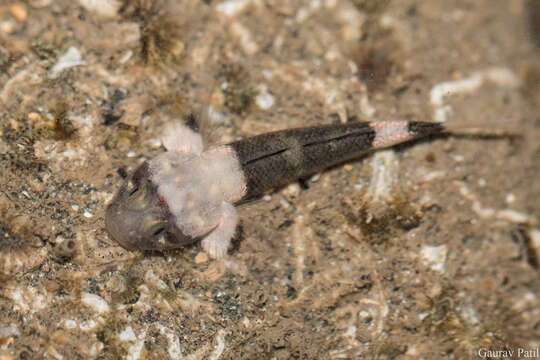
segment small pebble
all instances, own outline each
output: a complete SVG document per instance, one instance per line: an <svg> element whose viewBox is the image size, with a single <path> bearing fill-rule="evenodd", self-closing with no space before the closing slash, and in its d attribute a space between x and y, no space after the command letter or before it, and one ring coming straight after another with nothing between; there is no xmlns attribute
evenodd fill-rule
<svg viewBox="0 0 540 360"><path fill-rule="evenodd" d="M41 117L38 113L34 112L32 112L27 115L28 120L29 120L37 122L41 121L42 118Z"/></svg>
<svg viewBox="0 0 540 360"><path fill-rule="evenodd" d="M217 11L222 13L228 16L233 16L238 14L246 8L250 1L248 0L228 0L230 1L225 1L218 4L217 3L216 9Z"/></svg>
<svg viewBox="0 0 540 360"><path fill-rule="evenodd" d="M27 10L25 5L21 3L13 4L10 8L10 12L18 21L23 22L27 19Z"/></svg>
<svg viewBox="0 0 540 360"><path fill-rule="evenodd" d="M119 334L118 337L120 341L135 341L138 339L137 338L131 326L127 326L126 329Z"/></svg>
<svg viewBox="0 0 540 360"><path fill-rule="evenodd" d="M447 249L446 245L436 246L431 246L425 245L421 251L421 255L424 261L425 265L429 266L432 270L437 271L443 273L445 272L445 265L447 254Z"/></svg>
<svg viewBox="0 0 540 360"><path fill-rule="evenodd" d="M101 297L97 295L89 293L83 293L81 297L81 302L91 308L95 311L99 313L101 313L108 312L110 308L107 302Z"/></svg>
<svg viewBox="0 0 540 360"><path fill-rule="evenodd" d="M509 204L513 203L515 200L515 195L511 193L507 194L505 201Z"/></svg>
<svg viewBox="0 0 540 360"><path fill-rule="evenodd" d="M78 326L77 325L76 321L72 319L66 319L64 322L65 327L68 329L73 329Z"/></svg>
<svg viewBox="0 0 540 360"><path fill-rule="evenodd" d="M112 17L116 16L118 11L122 5L122 1L112 0L79 0L79 3L87 10L95 13L102 16L107 17Z"/></svg>
<svg viewBox="0 0 540 360"><path fill-rule="evenodd" d="M196 264L200 264L205 263L209 260L208 256L206 252L199 252L196 256L194 260Z"/></svg>
<svg viewBox="0 0 540 360"><path fill-rule="evenodd" d="M255 102L261 109L266 110L270 109L274 104L275 100L273 95L267 92L266 92L259 94L256 98Z"/></svg>
<svg viewBox="0 0 540 360"><path fill-rule="evenodd" d="M49 78L54 79L58 77L62 71L69 68L87 64L82 58L82 54L77 48L72 46L65 53L59 57L58 62L54 65L49 73Z"/></svg>

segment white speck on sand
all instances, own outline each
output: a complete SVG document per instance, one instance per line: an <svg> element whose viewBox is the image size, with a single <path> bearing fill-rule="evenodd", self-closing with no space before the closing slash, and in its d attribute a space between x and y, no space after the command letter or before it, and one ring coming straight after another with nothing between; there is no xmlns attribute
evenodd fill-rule
<svg viewBox="0 0 540 360"><path fill-rule="evenodd" d="M80 326L78 327L83 331L87 331L91 330L95 328L97 324L94 320L90 319L91 320L81 322Z"/></svg>
<svg viewBox="0 0 540 360"><path fill-rule="evenodd" d="M529 291L527 292L521 296L517 297L517 298L512 307L514 310L518 311L522 311L527 308L531 306L531 305L536 299L536 295Z"/></svg>
<svg viewBox="0 0 540 360"><path fill-rule="evenodd" d="M218 360L221 356L225 348L225 340L224 338L225 334L225 330L222 329L218 331L216 338L217 345L213 352L209 358L209 359L214 360Z"/></svg>
<svg viewBox="0 0 540 360"><path fill-rule="evenodd" d="M101 313L108 312L110 308L107 302L101 297L97 295L89 293L83 293L81 297L81 302L91 308L95 311L99 313Z"/></svg>
<svg viewBox="0 0 540 360"><path fill-rule="evenodd" d="M515 202L515 195L512 193L508 193L505 199L506 203L511 204L511 203Z"/></svg>
<svg viewBox="0 0 540 360"><path fill-rule="evenodd" d="M0 327L0 338L6 338L12 336L16 336L20 335L20 331L18 328L14 327Z"/></svg>
<svg viewBox="0 0 540 360"><path fill-rule="evenodd" d="M479 323L479 319L477 313L475 309L469 306L465 306L465 307L461 309L461 313L464 320L468 322L469 324L476 325Z"/></svg>
<svg viewBox="0 0 540 360"><path fill-rule="evenodd" d="M514 88L519 86L520 81L513 71L507 68L495 67L475 72L469 77L456 80L446 81L439 83L432 87L430 94L430 102L435 108L435 119L439 122L443 122L447 120L447 116L452 109L444 105L444 98L449 95L471 93L478 89L484 82L489 81L503 87Z"/></svg>
<svg viewBox="0 0 540 360"><path fill-rule="evenodd" d="M375 152L370 162L372 169L371 179L369 188L367 194L374 201L381 201L385 202L391 200L392 195L391 194L396 177L397 167L397 158L394 151L390 149Z"/></svg>
<svg viewBox="0 0 540 360"><path fill-rule="evenodd" d="M447 174L443 171L438 170L436 171L432 171L428 173L424 176L424 181L428 182L431 181L441 179L445 177L446 175Z"/></svg>
<svg viewBox="0 0 540 360"><path fill-rule="evenodd" d="M503 209L498 211L497 216L498 218L508 220L517 223L526 223L532 221L532 217L527 214L522 213L514 210L512 209Z"/></svg>
<svg viewBox="0 0 540 360"><path fill-rule="evenodd" d="M274 104L275 100L273 95L268 92L263 92L259 94L258 94L256 98L256 103L261 109L266 110L270 109Z"/></svg>
<svg viewBox="0 0 540 360"><path fill-rule="evenodd" d="M369 118L374 116L376 111L376 108L370 103L369 98L366 94L362 94L360 98L360 108L361 112Z"/></svg>
<svg viewBox="0 0 540 360"><path fill-rule="evenodd" d="M136 360L141 357L144 344L144 340L146 336L146 331L144 331L137 337L131 326L127 326L124 331L121 332L118 336L119 340L128 343L127 351L128 353L125 359L130 360Z"/></svg>
<svg viewBox="0 0 540 360"><path fill-rule="evenodd" d="M76 48L72 46L65 53L59 57L58 62L54 65L49 73L49 78L54 79L58 77L63 70L76 66L85 65L86 63L82 58L80 51Z"/></svg>
<svg viewBox="0 0 540 360"><path fill-rule="evenodd" d="M181 350L180 343L178 337L172 330L167 328L160 324L158 324L158 326L160 333L166 337L169 345L167 349L168 352L172 360L173 359L180 359L182 355Z"/></svg>
<svg viewBox="0 0 540 360"><path fill-rule="evenodd" d="M435 271L442 272L442 274L445 270L445 263L447 255L447 249L446 245L432 246L424 245L421 251L421 255L423 259L425 264Z"/></svg>
<svg viewBox="0 0 540 360"><path fill-rule="evenodd" d="M438 84L433 87L430 93L430 100L432 104L438 106L443 105L443 101L444 97L451 94L471 92L479 88L483 81L483 77L479 72L470 77L452 81L448 81L442 82Z"/></svg>
<svg viewBox="0 0 540 360"><path fill-rule="evenodd" d="M242 11L248 6L251 1L252 0L228 0L230 1L225 1L220 3L216 5L216 10L228 16L234 16L238 14Z"/></svg>
<svg viewBox="0 0 540 360"><path fill-rule="evenodd" d="M480 202L476 196L476 195L471 192L464 183L459 181L455 181L454 183L459 186L460 193L466 198L472 202L472 208L480 217L484 218L495 217L501 219L510 221L516 223L535 223L536 219L531 215L519 212L515 210L511 209L502 209L498 210L491 208L484 207Z"/></svg>
<svg viewBox="0 0 540 360"><path fill-rule="evenodd" d="M350 325L343 334L346 337L354 337L356 335L357 331L357 327L353 325Z"/></svg>
<svg viewBox="0 0 540 360"><path fill-rule="evenodd" d="M87 10L95 13L101 16L108 17L114 17L122 5L122 2L117 0L79 0L79 3Z"/></svg>
<svg viewBox="0 0 540 360"><path fill-rule="evenodd" d="M131 326L127 326L118 336L119 340L122 341L135 341L138 339L137 338Z"/></svg>
<svg viewBox="0 0 540 360"><path fill-rule="evenodd" d="M77 327L77 322L75 320L71 319L67 319L65 320L64 321L64 326L68 329L73 329Z"/></svg>
<svg viewBox="0 0 540 360"><path fill-rule="evenodd" d="M34 313L39 311L45 308L48 304L49 298L46 293L39 292L37 288L33 287L15 287L7 286L4 293L5 296L13 301L13 310L19 312L25 312Z"/></svg>
<svg viewBox="0 0 540 360"><path fill-rule="evenodd" d="M247 55L254 55L259 49L258 44L254 41L253 36L247 27L246 27L239 22L235 22L231 24L230 29L232 34L239 39L241 47Z"/></svg>
<svg viewBox="0 0 540 360"><path fill-rule="evenodd" d="M489 80L500 86L504 86L513 88L519 85L519 80L511 69L495 67L473 73L470 77L464 78L458 80L441 82L432 88L430 94L430 100L433 105L439 106L443 104L443 98L448 95L460 93L469 93L479 88L485 81Z"/></svg>

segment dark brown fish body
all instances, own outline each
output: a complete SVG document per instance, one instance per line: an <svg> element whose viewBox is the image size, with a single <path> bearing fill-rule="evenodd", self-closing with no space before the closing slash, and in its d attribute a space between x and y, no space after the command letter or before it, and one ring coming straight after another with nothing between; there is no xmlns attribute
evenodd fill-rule
<svg viewBox="0 0 540 360"><path fill-rule="evenodd" d="M258 135L229 144L236 153L247 181L247 192L241 202L252 200L273 189L279 188L290 183L322 171L332 166L359 158L367 153L380 148L390 146L395 143L383 144L376 144L377 130L372 123L361 122L348 124L328 125L290 129ZM442 132L444 128L440 123L407 122L408 132L406 141L431 134Z"/></svg>

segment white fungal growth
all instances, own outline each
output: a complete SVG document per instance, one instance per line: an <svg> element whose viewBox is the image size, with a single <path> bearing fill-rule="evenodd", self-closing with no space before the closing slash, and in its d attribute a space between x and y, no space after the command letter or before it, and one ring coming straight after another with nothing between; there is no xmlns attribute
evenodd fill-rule
<svg viewBox="0 0 540 360"><path fill-rule="evenodd" d="M218 146L202 152L202 140L200 135L181 125L171 128L168 132L163 141L169 151L158 156L149 162L152 182L157 185L159 194L166 201L171 213L176 217L176 225L186 235L193 237L198 237L213 231L202 242L203 247L213 257L222 257L225 253L236 228L237 220L236 212L232 204L245 194L246 188L244 176L239 162L232 148L225 146Z"/></svg>
<svg viewBox="0 0 540 360"><path fill-rule="evenodd" d="M222 212L223 203L237 200L237 194L242 193L243 179L242 173L238 162L229 148L223 147L212 149L199 155L193 154L180 154L173 152L164 153L151 161L151 170L153 182L158 185L158 192L167 202L172 214L176 216L177 220L176 224L188 236L200 236L217 225Z"/></svg>
<svg viewBox="0 0 540 360"><path fill-rule="evenodd" d="M168 126L165 130L162 140L163 144L167 150L183 153L189 153L200 154L203 150L203 143L200 135L182 124L175 123Z"/></svg>

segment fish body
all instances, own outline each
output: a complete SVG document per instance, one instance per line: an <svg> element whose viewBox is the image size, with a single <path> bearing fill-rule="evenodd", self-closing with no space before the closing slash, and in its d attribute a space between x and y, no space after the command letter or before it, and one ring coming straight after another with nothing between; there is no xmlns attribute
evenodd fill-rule
<svg viewBox="0 0 540 360"><path fill-rule="evenodd" d="M203 150L201 136L185 126L177 125L169 129L162 141L168 151L140 165L121 187L106 210L106 226L109 233L119 244L129 249L148 250L164 250L177 248L201 240L203 248L214 258L223 257L226 253L237 224L237 214L234 206L254 200L272 190L322 171L330 167L359 158L372 151L430 135L444 132L446 128L440 123L397 121L364 122L296 128L267 133Z"/></svg>

